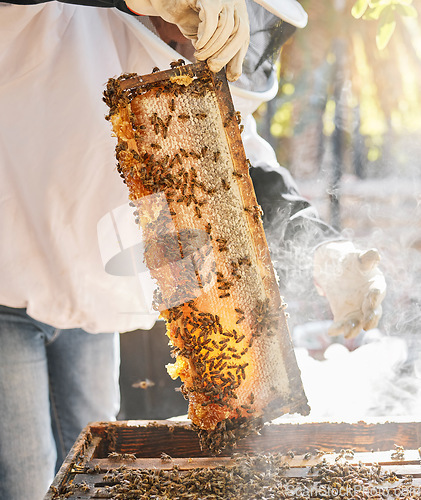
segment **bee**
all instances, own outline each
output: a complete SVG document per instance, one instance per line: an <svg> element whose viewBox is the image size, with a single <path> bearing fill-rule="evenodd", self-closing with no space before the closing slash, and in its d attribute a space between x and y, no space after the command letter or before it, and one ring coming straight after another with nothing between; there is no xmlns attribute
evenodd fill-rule
<svg viewBox="0 0 421 500"><path fill-rule="evenodd" d="M160 71L160 68L156 67L155 66L152 70L152 73L155 73Z"/></svg>
<svg viewBox="0 0 421 500"><path fill-rule="evenodd" d="M160 457L163 462L170 462L172 461L172 457L164 452L162 452Z"/></svg>
<svg viewBox="0 0 421 500"><path fill-rule="evenodd" d="M198 113L197 112L196 117L200 119L204 119L208 116L207 115L206 113Z"/></svg>
<svg viewBox="0 0 421 500"><path fill-rule="evenodd" d="M150 146L151 147L155 149L162 149L162 145L161 147L160 145L155 143L151 143Z"/></svg>
<svg viewBox="0 0 421 500"><path fill-rule="evenodd" d="M182 120L186 120L190 118L191 117L187 114L182 114L178 115L178 118Z"/></svg>
<svg viewBox="0 0 421 500"><path fill-rule="evenodd" d="M213 156L214 161L217 162L220 157L220 153L221 155L220 151L214 151Z"/></svg>
<svg viewBox="0 0 421 500"><path fill-rule="evenodd" d="M201 155L204 156L207 152L209 148L207 147L209 146L205 146L203 147L202 147L201 151Z"/></svg>
<svg viewBox="0 0 421 500"><path fill-rule="evenodd" d="M226 191L228 191L230 188L230 183L224 179L222 178L221 180L223 189Z"/></svg>
<svg viewBox="0 0 421 500"><path fill-rule="evenodd" d="M404 448L395 444L395 450L392 454L391 452L391 458L394 459L399 460L403 460L404 458Z"/></svg>
<svg viewBox="0 0 421 500"><path fill-rule="evenodd" d="M84 481L78 485L78 487L81 491L86 492L90 491L91 487L90 489L90 486Z"/></svg>
<svg viewBox="0 0 421 500"><path fill-rule="evenodd" d="M402 484L411 484L413 481L413 476L411 475L406 475L404 479L402 480Z"/></svg>
<svg viewBox="0 0 421 500"><path fill-rule="evenodd" d="M234 176L238 178L242 178L242 174L234 170L232 173L233 175Z"/></svg>
<svg viewBox="0 0 421 500"><path fill-rule="evenodd" d="M170 67L173 69L181 66L185 64L185 61L182 59L177 59L179 60L170 62Z"/></svg>
<svg viewBox="0 0 421 500"><path fill-rule="evenodd" d="M198 311L197 307L194 305L193 301L189 301L188 304L191 309L195 311Z"/></svg>
<svg viewBox="0 0 421 500"><path fill-rule="evenodd" d="M228 127L233 117L233 115L231 114L229 114L223 124L224 129L225 128Z"/></svg>
<svg viewBox="0 0 421 500"><path fill-rule="evenodd" d="M345 450L344 451L344 455L343 455L345 459L349 460L353 459L355 454L353 449L347 449Z"/></svg>
<svg viewBox="0 0 421 500"><path fill-rule="evenodd" d="M172 98L170 104L170 109L173 113L175 110L175 102L174 98Z"/></svg>
<svg viewBox="0 0 421 500"><path fill-rule="evenodd" d="M132 385L133 388L147 389L147 388L155 386L155 383L147 378L145 380L141 380L134 383Z"/></svg>
<svg viewBox="0 0 421 500"><path fill-rule="evenodd" d="M221 252L227 250L227 240L226 240L222 238L217 238L216 240L219 246L218 250Z"/></svg>
<svg viewBox="0 0 421 500"><path fill-rule="evenodd" d="M156 121L161 127L164 123L164 122L162 118L155 113L153 114L156 114Z"/></svg>

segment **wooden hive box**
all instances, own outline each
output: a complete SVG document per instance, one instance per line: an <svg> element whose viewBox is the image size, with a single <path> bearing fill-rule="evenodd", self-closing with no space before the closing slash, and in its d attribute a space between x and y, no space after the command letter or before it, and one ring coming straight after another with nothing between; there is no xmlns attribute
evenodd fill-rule
<svg viewBox="0 0 421 500"><path fill-rule="evenodd" d="M142 473L143 480L149 476L162 485L169 482L167 474L187 475L205 473L212 483L211 471L225 470L238 463L244 468L243 456L249 465L253 457L263 457L273 477L281 477L297 487L308 487L310 478L324 470L328 478L338 466L347 467L346 471L365 471L361 484L372 484L374 488L392 488L396 498L420 498L421 474L419 447L421 434L421 422L343 423L328 423L324 422L267 424L259 435L250 436L239 443L235 450L226 449L221 455L215 457L200 449L198 437L186 422L161 421L125 421L92 423L85 428L71 450L46 495L44 500L110 498L116 499L133 498L235 498L227 494L217 495L209 483L201 493L191 489L184 495L177 496L153 494L142 486L133 491L125 485L127 493L123 493L117 479L133 473ZM268 479L268 472L261 469L254 471L253 488L256 492L256 478ZM372 468L381 466L383 481L376 479ZM354 498L386 498L368 492ZM281 471L275 470L274 465L282 464ZM269 494L267 498L283 498ZM284 498L299 498L297 494ZM322 498L336 498L326 495Z"/></svg>

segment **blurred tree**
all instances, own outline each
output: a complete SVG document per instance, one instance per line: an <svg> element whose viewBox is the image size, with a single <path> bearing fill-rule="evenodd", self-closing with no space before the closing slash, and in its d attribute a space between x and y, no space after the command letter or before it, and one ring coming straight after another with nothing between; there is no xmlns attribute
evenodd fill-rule
<svg viewBox="0 0 421 500"><path fill-rule="evenodd" d="M308 27L298 31L283 47L279 61L280 89L274 105L268 106L275 111L265 120L270 120L271 143L275 144L279 161L290 168L296 177L311 177L318 173L324 156L330 155L333 199L340 176L337 166L350 170L358 176L384 174L377 171L378 159L386 152L390 154L391 136L415 133L421 129L421 30L417 13L421 0L331 0L303 1L301 1L309 16ZM264 110L260 110L256 118L263 120Z"/></svg>

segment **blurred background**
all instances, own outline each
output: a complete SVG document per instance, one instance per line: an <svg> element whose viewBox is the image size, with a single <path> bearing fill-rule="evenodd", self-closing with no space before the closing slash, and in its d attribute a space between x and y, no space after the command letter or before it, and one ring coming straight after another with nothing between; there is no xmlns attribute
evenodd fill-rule
<svg viewBox="0 0 421 500"><path fill-rule="evenodd" d="M287 297L290 327L305 388L312 410L309 419L342 420L385 418L419 420L421 413L421 51L421 0L332 0L306 1L301 3L310 17L307 27L296 32L283 48L277 64L280 86L276 98L260 107L255 114L259 132L275 149L279 163L291 172L302 193L318 210L321 217L352 240L360 249L377 248L382 258L380 267L387 278L388 290L383 305L383 316L378 327L350 341L327 336L331 314L325 299L318 296L315 289ZM187 403L178 391L179 381L171 381L164 366L171 361L164 325L160 320L152 331L127 333L121 336L122 359L121 374L122 406L120 419L159 419L187 413Z"/></svg>

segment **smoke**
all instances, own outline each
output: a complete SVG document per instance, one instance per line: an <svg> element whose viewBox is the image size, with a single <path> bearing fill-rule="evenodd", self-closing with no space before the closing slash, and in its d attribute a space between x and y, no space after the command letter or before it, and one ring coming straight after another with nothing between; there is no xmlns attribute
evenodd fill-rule
<svg viewBox="0 0 421 500"><path fill-rule="evenodd" d="M291 329L296 325L324 319L332 318L325 298L320 297L315 288L313 278L313 255L318 243L334 235L325 235L325 227L319 225L314 213L307 213L306 209L300 211L298 216L293 217L285 207L273 217L270 223L265 223L265 232L273 264L278 278L278 282L281 294L288 305L289 323Z"/></svg>
<svg viewBox="0 0 421 500"><path fill-rule="evenodd" d="M274 265L279 275L281 292L289 306L289 322L304 387L312 410L309 418L338 419L358 419L372 417L401 417L418 419L421 408L421 228L421 201L419 196L421 180L418 176L394 177L359 180L345 175L341 188L341 219L345 229L341 235L350 238L360 250L377 248L381 256L380 268L385 276L388 288L383 305L383 315L377 329L361 334L353 341L330 337L327 333L332 316L326 299L317 294L312 278L312 258L315 242L321 236L320 229L314 221L302 219L294 238L285 238L288 233L288 223L284 213L280 213L265 229ZM326 209L326 185L319 183L316 191L314 181L303 181L304 193L320 210L326 221L330 215Z"/></svg>
<svg viewBox="0 0 421 500"><path fill-rule="evenodd" d="M309 351L302 347L296 349L297 360L301 370L303 383L311 409L310 418L344 420L353 421L369 417L394 417L419 418L421 407L421 379L411 374L406 373L405 368L408 358L408 348L404 339L384 336L378 331L372 330L368 342L351 351L344 345L337 343L332 344L324 351L324 360L317 360L310 356Z"/></svg>

